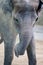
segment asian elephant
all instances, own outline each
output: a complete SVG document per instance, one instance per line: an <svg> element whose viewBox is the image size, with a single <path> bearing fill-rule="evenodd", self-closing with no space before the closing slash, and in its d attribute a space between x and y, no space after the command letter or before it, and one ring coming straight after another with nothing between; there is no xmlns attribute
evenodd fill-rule
<svg viewBox="0 0 43 65"><path fill-rule="evenodd" d="M34 40L33 30L34 24L38 18L38 13L41 8L41 7L43 3L42 1L41 3L41 0L34 0L37 2L38 1L38 5L33 6L35 5L31 4L28 3L31 3L31 0L0 0L0 37L1 35L0 44L3 40L4 41L5 55L4 61L4 65L11 65L13 58L13 51L14 51L16 56L18 57L19 55L23 55L26 49L27 51L27 55L29 60L28 64L29 62L29 65L36 65L36 58L35 47L34 43L35 45ZM15 42L17 34L19 34L20 44L19 42L16 46L15 45ZM14 45L15 47L15 48L14 49Z"/></svg>

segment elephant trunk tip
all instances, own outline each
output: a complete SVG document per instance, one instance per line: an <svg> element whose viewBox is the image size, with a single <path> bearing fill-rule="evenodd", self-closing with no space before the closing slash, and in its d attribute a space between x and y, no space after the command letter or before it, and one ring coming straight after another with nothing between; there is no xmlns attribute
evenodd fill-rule
<svg viewBox="0 0 43 65"><path fill-rule="evenodd" d="M3 38L0 33L0 44L3 42Z"/></svg>

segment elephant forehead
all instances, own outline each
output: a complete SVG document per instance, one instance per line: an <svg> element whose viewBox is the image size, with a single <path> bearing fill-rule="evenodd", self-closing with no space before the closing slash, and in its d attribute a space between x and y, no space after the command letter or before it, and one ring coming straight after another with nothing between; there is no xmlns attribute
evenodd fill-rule
<svg viewBox="0 0 43 65"><path fill-rule="evenodd" d="M14 0L14 2L38 2L40 0Z"/></svg>
<svg viewBox="0 0 43 65"><path fill-rule="evenodd" d="M39 0L30 0L29 4L30 2L30 6L31 5L35 8L37 8L39 4Z"/></svg>
<svg viewBox="0 0 43 65"><path fill-rule="evenodd" d="M14 0L14 3L18 4L19 3L19 4L24 4L24 3L26 4L26 3L31 5L32 4L33 5L34 4L34 5L36 4L39 3L39 0ZM34 4L35 3L35 4Z"/></svg>

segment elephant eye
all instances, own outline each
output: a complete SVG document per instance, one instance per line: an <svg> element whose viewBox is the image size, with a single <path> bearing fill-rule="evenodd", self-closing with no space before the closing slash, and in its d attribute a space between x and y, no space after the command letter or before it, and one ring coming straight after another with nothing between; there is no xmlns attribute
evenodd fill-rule
<svg viewBox="0 0 43 65"><path fill-rule="evenodd" d="M13 19L17 22L15 23L18 23L18 19L16 18Z"/></svg>
<svg viewBox="0 0 43 65"><path fill-rule="evenodd" d="M20 27L20 23L18 19L16 18L14 18L15 23L14 21L14 23L16 26L17 27L21 28Z"/></svg>
<svg viewBox="0 0 43 65"><path fill-rule="evenodd" d="M38 16L36 19L37 22L38 18Z"/></svg>

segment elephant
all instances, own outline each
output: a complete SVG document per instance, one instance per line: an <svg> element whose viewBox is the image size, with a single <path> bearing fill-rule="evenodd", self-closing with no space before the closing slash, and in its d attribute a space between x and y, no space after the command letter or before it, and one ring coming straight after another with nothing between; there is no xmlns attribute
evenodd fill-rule
<svg viewBox="0 0 43 65"><path fill-rule="evenodd" d="M34 40L33 29L34 25L38 18L38 13L41 8L41 7L39 9L39 6L41 6L43 5L39 5L41 1L42 0L39 0L39 3L36 9L33 5L27 4L30 3L26 1L28 0L1 0L0 6L1 4L0 9L0 37L1 35L0 44L3 40L4 42L4 46L5 50L4 54L5 52L4 65L11 65L13 58L13 51L14 51L16 56L19 57L17 56L22 55L25 53L25 49L27 51L28 61L29 59L28 64L31 65L36 65L36 59L35 46ZM17 34L19 34L20 43L18 43L15 47L15 42Z"/></svg>

